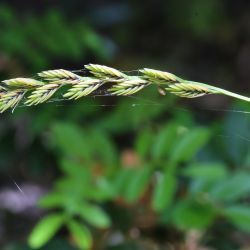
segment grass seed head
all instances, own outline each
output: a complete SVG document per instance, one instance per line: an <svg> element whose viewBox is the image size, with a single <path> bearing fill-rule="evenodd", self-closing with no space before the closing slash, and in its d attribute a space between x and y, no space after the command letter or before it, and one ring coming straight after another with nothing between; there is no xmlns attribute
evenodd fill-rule
<svg viewBox="0 0 250 250"><path fill-rule="evenodd" d="M70 71L62 69L44 71L37 74L40 81L32 78L16 78L0 82L0 113L10 108L14 108L21 102L28 106L35 105L49 101L57 91L63 86L68 85L69 88L63 88L64 94L61 96L65 99L77 99L91 94L103 85L107 85L106 91L112 95L121 96L133 95L138 92L150 84L156 85L162 94L169 92L180 97L193 98L210 94L220 94L250 102L250 98L210 85L196 82L188 81L178 77L175 75L167 72L145 68L139 71L141 75L133 76L127 75L113 68L96 64L91 64L84 66L92 76L80 76Z"/></svg>
<svg viewBox="0 0 250 250"><path fill-rule="evenodd" d="M38 76L44 80L49 81L66 80L70 80L79 79L79 77L78 75L73 73L70 71L62 69L56 69L58 70L53 70L43 71L39 73L38 72Z"/></svg>
<svg viewBox="0 0 250 250"><path fill-rule="evenodd" d="M158 84L168 84L177 83L182 81L182 79L178 77L173 74L167 72L151 69L145 68L139 71L141 72L143 77L148 80Z"/></svg>
<svg viewBox="0 0 250 250"><path fill-rule="evenodd" d="M125 78L126 76L125 74L118 70L113 68L101 65L95 64L89 64L84 67L89 70L91 74L92 74L98 78L108 77L119 78Z"/></svg>
<svg viewBox="0 0 250 250"><path fill-rule="evenodd" d="M40 86L44 84L43 82L35 80L36 79L26 78L13 78L15 79L11 79L3 81L2 81L4 85L8 86L6 87L24 88L31 88Z"/></svg>

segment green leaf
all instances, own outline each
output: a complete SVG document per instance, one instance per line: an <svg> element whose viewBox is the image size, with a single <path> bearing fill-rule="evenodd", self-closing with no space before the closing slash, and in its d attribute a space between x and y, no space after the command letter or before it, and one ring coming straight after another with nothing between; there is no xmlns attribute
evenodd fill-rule
<svg viewBox="0 0 250 250"><path fill-rule="evenodd" d="M86 165L77 163L71 160L67 159L63 159L62 161L61 159L60 166L61 170L67 175L75 179L80 179L82 183L83 182L89 182L91 178L91 172L89 168Z"/></svg>
<svg viewBox="0 0 250 250"><path fill-rule="evenodd" d="M215 212L211 206L207 204L202 204L197 202L193 200L182 200L184 201L179 201L175 207L173 209L172 220L174 224L174 225L182 229L204 229L211 225L215 217Z"/></svg>
<svg viewBox="0 0 250 250"><path fill-rule="evenodd" d="M155 159L159 159L163 157L165 157L169 155L169 152L175 141L177 136L177 125L173 123L170 123L162 130L160 132L157 136L153 145L152 150L152 157Z"/></svg>
<svg viewBox="0 0 250 250"><path fill-rule="evenodd" d="M109 218L105 212L100 208L97 206L85 203L86 204L81 204L80 208L78 212L80 216L90 224L99 228L106 228L110 226L111 224L111 222Z"/></svg>
<svg viewBox="0 0 250 250"><path fill-rule="evenodd" d="M74 220L72 220L67 223L67 226L74 239L76 243L79 248L85 250L90 248L92 244L92 237L90 232L87 227L78 222Z"/></svg>
<svg viewBox="0 0 250 250"><path fill-rule="evenodd" d="M109 200L114 196L116 195L115 190L110 190L110 187L106 186L102 188L98 185L99 186L90 186L86 189L87 193L86 192L85 197L89 199L90 200L98 202L105 202ZM107 184L102 183L105 185Z"/></svg>
<svg viewBox="0 0 250 250"><path fill-rule="evenodd" d="M170 160L174 162L188 161L194 157L197 152L201 149L201 147L205 145L209 138L209 130L208 130L204 128L196 128L190 131L189 131L176 141L176 142L172 149L171 156Z"/></svg>
<svg viewBox="0 0 250 250"><path fill-rule="evenodd" d="M169 173L165 173L165 175L164 176L160 176L156 184L153 195L152 205L153 209L157 211L161 211L167 208L171 205L173 198L177 188L177 182L176 177Z"/></svg>
<svg viewBox="0 0 250 250"><path fill-rule="evenodd" d="M139 135L137 139L136 138L135 149L136 151L141 158L145 158L149 153L152 143L153 139L153 135L151 131L147 129L144 129Z"/></svg>
<svg viewBox="0 0 250 250"><path fill-rule="evenodd" d="M108 199L114 199L114 198L116 195L116 190L114 190L113 184L108 178L102 177L98 177L100 178L96 179L96 186L98 189L99 193L101 192L103 194L103 198Z"/></svg>
<svg viewBox="0 0 250 250"><path fill-rule="evenodd" d="M238 172L224 180L220 181L214 185L213 185L209 191L209 194L215 199L225 201L234 201L240 198L244 197L250 193L250 174L245 172Z"/></svg>
<svg viewBox="0 0 250 250"><path fill-rule="evenodd" d="M65 199L68 198L69 200L76 199L81 199L84 197L89 197L89 189L93 186L90 186L88 182L87 184L84 180L80 181L80 178L75 179L77 178L61 177L63 178L58 179L55 184L55 189L59 191L65 198Z"/></svg>
<svg viewBox="0 0 250 250"><path fill-rule="evenodd" d="M89 146L89 142L84 134L80 128L72 124L68 123L56 123L53 127L52 131L52 135L57 147L59 147L64 154L67 155L75 157L80 157L84 158L89 159L90 155L89 149L88 144Z"/></svg>
<svg viewBox="0 0 250 250"><path fill-rule="evenodd" d="M99 129L94 129L90 131L88 135L90 139L89 141L90 141L88 146L92 148L92 150L94 153L95 159L97 159L105 165L105 168L109 169L111 171L117 164L117 154L116 149L113 144L111 138L108 137L107 133Z"/></svg>
<svg viewBox="0 0 250 250"><path fill-rule="evenodd" d="M242 230L248 232L250 232L250 208L249 206L239 205L234 205L229 207L228 207L223 210L224 215L237 227Z"/></svg>
<svg viewBox="0 0 250 250"><path fill-rule="evenodd" d="M217 180L225 178L227 175L227 171L226 167L222 164L218 163L198 163L187 167L182 171L182 174L189 177L199 179L213 180Z"/></svg>
<svg viewBox="0 0 250 250"><path fill-rule="evenodd" d="M39 248L45 244L53 237L63 224L65 221L65 216L62 214L50 214L42 219L35 227L31 233L28 240L29 245L33 248Z"/></svg>
<svg viewBox="0 0 250 250"><path fill-rule="evenodd" d="M189 195L200 195L202 193L208 193L208 192L214 184L216 180L212 180L201 178L197 179L195 179L190 182L188 189Z"/></svg>
<svg viewBox="0 0 250 250"><path fill-rule="evenodd" d="M133 175L133 171L131 169L127 168L121 168L117 173L114 179L113 183L113 187L116 192L117 195L123 195L126 191L127 186L131 179Z"/></svg>
<svg viewBox="0 0 250 250"><path fill-rule="evenodd" d="M40 199L39 204L42 208L51 208L60 207L64 207L66 202L65 196L61 193L57 192L53 192L46 195Z"/></svg>
<svg viewBox="0 0 250 250"><path fill-rule="evenodd" d="M133 174L131 177L126 189L125 193L125 197L128 202L135 202L143 193L146 187L149 183L150 178L151 174L151 167L149 166L142 166L142 168L133 170Z"/></svg>

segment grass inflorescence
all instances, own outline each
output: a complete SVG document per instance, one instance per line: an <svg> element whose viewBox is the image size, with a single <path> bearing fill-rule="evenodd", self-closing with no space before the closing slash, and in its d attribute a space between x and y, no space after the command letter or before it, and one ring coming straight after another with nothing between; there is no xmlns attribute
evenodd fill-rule
<svg viewBox="0 0 250 250"><path fill-rule="evenodd" d="M74 99L75 100L84 96L90 95L99 89L103 85L105 85L107 94L118 96L122 96L133 95L149 85L155 85L161 90L160 93L170 92L180 97L193 98L211 94L220 94L229 96L249 102L250 102L250 98L219 88L207 84L185 80L173 74L167 72L146 68L139 70L139 74L135 76L128 75L114 68L96 64L89 64L84 67L84 75L82 76L67 70L62 69L50 70L38 73L36 79L30 78L16 78L3 81L0 84L0 111L1 113L9 109L13 109L20 103L29 106L40 104L46 102L51 99L58 90L63 86L68 86L63 90L66 91L62 94L62 98L66 100Z"/></svg>

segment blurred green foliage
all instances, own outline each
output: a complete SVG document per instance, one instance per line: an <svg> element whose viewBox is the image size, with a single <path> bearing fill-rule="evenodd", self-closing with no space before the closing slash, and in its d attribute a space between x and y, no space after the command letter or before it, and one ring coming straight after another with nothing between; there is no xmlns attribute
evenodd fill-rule
<svg viewBox="0 0 250 250"><path fill-rule="evenodd" d="M103 60L107 60L111 55L111 53L105 45L105 40L95 32L87 22L87 21L78 20L73 22L68 22L58 10L51 10L47 12L41 17L36 17L33 13L33 15L24 16L21 23L17 17L20 13L14 11L6 5L0 5L0 24L1 28L0 33L1 38L0 45L4 53L8 54L8 56L14 57L19 59L20 63L25 62L29 68L35 71L52 65L55 58L58 60L70 60L73 62L81 62L82 59L90 54L94 55L98 54L98 57Z"/></svg>
<svg viewBox="0 0 250 250"><path fill-rule="evenodd" d="M197 154L209 141L211 134L208 129L196 126L188 127L174 120L168 123L153 133L148 128L138 132L133 151L140 158L129 166L118 160L114 143L109 139L105 130L90 128L81 128L71 123L60 123L53 125L51 137L53 144L58 150L59 165L64 175L56 181L53 191L43 198L39 203L43 208L52 209L59 209L57 214L49 215L40 221L31 235L29 241L31 246L38 247L42 245L57 232L64 223L80 249L90 248L92 242L90 232L95 235L95 228L106 228L111 226L112 208L110 208L109 215L99 206L105 206L109 202L113 202L112 206L122 207L122 203L127 206L150 206L159 218L155 222L168 226L169 225L185 231L191 229L208 230L220 218L224 218L243 231L250 232L250 203L241 204L240 201L248 196L250 192L250 172L241 170L231 174L223 162L203 162L197 158ZM142 200L144 195L149 196L148 204ZM43 229L50 226L51 231Z"/></svg>
<svg viewBox="0 0 250 250"><path fill-rule="evenodd" d="M99 96L87 97L74 103L55 101L32 108L22 107L1 116L0 131L0 151L1 191L10 185L10 176L18 183L33 183L47 190L37 205L43 210L42 216L35 207L20 215L1 210L0 244L3 250L19 250L37 248L48 250L99 249L188 249L190 240L200 249L206 247L225 250L243 248L250 233L250 206L249 199L250 187L249 114L236 111L249 111L249 105L240 102L230 105L224 99L211 96L197 101L189 100L184 103L177 103L174 96L160 96L154 87L150 87L134 97L121 97ZM62 1L62 8L48 7L40 11L36 10L18 11L17 7L6 4L0 6L0 57L1 79L11 76L30 75L37 71L49 68L80 68L84 64L92 62L104 63L123 69L130 69L153 66L160 69L168 67L170 71L202 79L232 83L236 79L246 79L237 72L232 62L241 61L244 43L238 40L240 27L244 31L244 19L241 27L230 14L235 8L234 3L228 4L216 1L169 1L146 1L142 7L139 1L126 1L122 4L109 3L105 4L79 2L79 9L73 3ZM248 89L246 85L237 85L236 92ZM119 55L112 53L117 46L121 50ZM31 217L34 209L39 215ZM30 6L39 6L35 3L28 2ZM22 196L24 202L30 198ZM237 30L232 24L240 26Z"/></svg>

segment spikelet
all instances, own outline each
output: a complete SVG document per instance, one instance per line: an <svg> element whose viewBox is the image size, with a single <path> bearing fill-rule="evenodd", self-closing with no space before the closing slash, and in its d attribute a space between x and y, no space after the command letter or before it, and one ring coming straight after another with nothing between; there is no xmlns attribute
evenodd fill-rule
<svg viewBox="0 0 250 250"><path fill-rule="evenodd" d="M28 106L35 105L45 102L53 96L55 92L59 89L60 85L56 84L47 84L41 87L36 88L28 97L24 104Z"/></svg>
<svg viewBox="0 0 250 250"><path fill-rule="evenodd" d="M126 76L125 74L116 69L109 67L101 65L95 64L87 64L89 65L85 65L85 68L89 70L91 74L93 74L95 77L100 78L108 77L111 78L125 78Z"/></svg>
<svg viewBox="0 0 250 250"><path fill-rule="evenodd" d="M15 108L22 99L25 93L25 91L23 90L14 90L10 91L2 92L0 94L0 113L4 112L5 111L10 108Z"/></svg>
<svg viewBox="0 0 250 250"><path fill-rule="evenodd" d="M63 96L64 98L71 99L78 99L84 96L86 96L90 94L97 89L104 83L98 79L93 79L89 78L85 77L87 78L82 78L82 80L76 84L71 87Z"/></svg>
<svg viewBox="0 0 250 250"><path fill-rule="evenodd" d="M211 94L215 93L210 89L202 85L189 83L176 83L178 84L173 84L168 86L168 88L164 88L171 93L181 97L192 98L194 98L210 94Z"/></svg>
<svg viewBox="0 0 250 250"><path fill-rule="evenodd" d="M15 79L11 79L3 81L2 82L8 87L25 88L30 88L39 86L43 85L43 82L35 80L36 79L26 78L13 78Z"/></svg>
<svg viewBox="0 0 250 250"><path fill-rule="evenodd" d="M132 79L126 80L119 83L113 86L112 88L108 89L108 91L114 95L121 96L132 95L136 93L141 90L148 85L148 82L145 80L135 77Z"/></svg>
<svg viewBox="0 0 250 250"><path fill-rule="evenodd" d="M141 70L139 70L142 74L143 75L142 77L154 83L161 84L167 84L178 83L184 80L178 77L173 74L166 72L161 71L152 69L145 68Z"/></svg>
<svg viewBox="0 0 250 250"><path fill-rule="evenodd" d="M52 82L52 81L65 80L74 80L79 79L79 77L78 75L73 73L70 71L62 69L56 69L58 70L53 70L43 71L39 73L38 72L38 76L44 80Z"/></svg>

